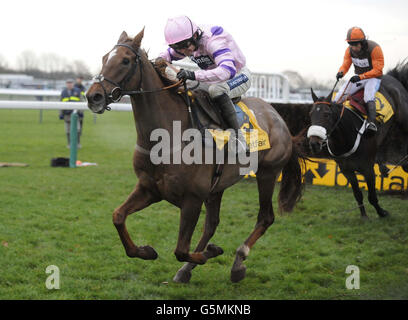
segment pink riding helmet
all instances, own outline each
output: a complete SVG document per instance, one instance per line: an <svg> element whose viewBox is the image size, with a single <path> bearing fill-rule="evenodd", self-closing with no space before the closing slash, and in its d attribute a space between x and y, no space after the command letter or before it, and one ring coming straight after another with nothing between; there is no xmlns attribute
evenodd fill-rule
<svg viewBox="0 0 408 320"><path fill-rule="evenodd" d="M198 29L197 25L193 22L186 16L177 16L179 17L169 18L165 27L164 34L167 45L174 44L184 40L190 39L193 35Z"/></svg>

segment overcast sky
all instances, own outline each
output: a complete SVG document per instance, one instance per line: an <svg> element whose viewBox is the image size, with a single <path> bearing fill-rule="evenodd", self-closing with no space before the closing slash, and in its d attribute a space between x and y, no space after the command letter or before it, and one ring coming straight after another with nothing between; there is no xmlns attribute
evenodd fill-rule
<svg viewBox="0 0 408 320"><path fill-rule="evenodd" d="M248 66L252 71L263 72L280 72L288 69L297 71L304 76L321 80L334 79L347 46L345 40L347 30L354 25L362 27L368 37L381 45L385 56L385 70L392 67L399 61L408 57L408 0L348 0L330 1L312 0L306 1L284 0L280 1L240 0L231 1L225 0L178 1L146 0L101 0L97 1L79 0L64 1L56 0L15 0L1 2L0 33L0 53L11 66L16 66L17 56L23 51L29 49L39 55L54 52L71 60L78 59L83 60L90 68L93 74L100 70L102 56L109 51L117 41L121 32L125 30L133 37L145 26L145 35L142 45L149 53L149 57L153 58L166 48L164 40L163 30L168 17L185 14L198 24L220 25L232 34L246 57Z"/></svg>

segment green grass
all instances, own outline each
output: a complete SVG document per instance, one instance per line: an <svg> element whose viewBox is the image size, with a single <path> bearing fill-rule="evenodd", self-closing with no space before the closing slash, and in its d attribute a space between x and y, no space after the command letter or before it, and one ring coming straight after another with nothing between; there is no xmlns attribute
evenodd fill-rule
<svg viewBox="0 0 408 320"><path fill-rule="evenodd" d="M38 123L39 111L0 110L0 162L26 162L30 167L20 168L0 168L0 299L408 299L408 229L407 200L379 194L380 204L393 215L387 219L379 219L371 206L366 206L370 220L365 222L360 219L358 210L346 211L357 206L349 189L308 186L303 198L291 215L277 216L275 222L254 247L245 263L247 267L247 277L239 283L230 283L229 276L236 248L247 238L256 221L258 205L256 184L253 179L240 182L225 192L221 209L221 222L212 241L224 249L224 254L195 269L190 284L173 283L172 278L180 266L173 253L178 237L179 210L166 202L158 203L130 216L127 221L129 232L136 245L153 245L160 257L154 261L144 261L127 257L111 220L113 210L124 201L136 183L131 163L136 134L131 113L110 112L98 117L95 125L91 113L86 113L82 145L77 158L83 161L96 162L99 166L73 169L50 167L50 158L70 155L66 145L63 122L58 119L58 111L43 111L43 123ZM349 275L344 272L349 264L360 268L360 290L347 290L344 283ZM47 290L44 284L49 275L44 271L51 264L60 268L60 290ZM203 215L194 234L193 246L202 234Z"/></svg>

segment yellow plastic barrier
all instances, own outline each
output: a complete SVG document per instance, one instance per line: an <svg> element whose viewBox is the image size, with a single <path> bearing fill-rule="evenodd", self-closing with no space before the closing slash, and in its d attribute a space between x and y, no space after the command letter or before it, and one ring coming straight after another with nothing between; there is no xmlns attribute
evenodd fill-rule
<svg viewBox="0 0 408 320"><path fill-rule="evenodd" d="M315 185L338 186L346 186L351 187L346 178L340 171L339 167L334 160L310 158L312 160L317 162L306 161L306 166L303 170L304 177L307 183L311 183ZM404 171L401 167L396 167L392 165L387 165L388 169L393 171L387 177L383 177L380 172L377 163L374 168L376 177L376 189L382 191L392 190L401 191L408 189L408 173ZM359 187L367 190L367 186L364 178L361 174L357 174L357 178L359 182ZM281 175L278 180L279 182L281 179ZM253 177L256 175L252 174L250 175Z"/></svg>

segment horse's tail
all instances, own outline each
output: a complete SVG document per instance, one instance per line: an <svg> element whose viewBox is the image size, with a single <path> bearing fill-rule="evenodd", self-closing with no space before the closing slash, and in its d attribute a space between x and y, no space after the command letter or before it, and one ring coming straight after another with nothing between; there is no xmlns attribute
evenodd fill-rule
<svg viewBox="0 0 408 320"><path fill-rule="evenodd" d="M404 86L407 91L408 89L408 63L406 58L405 60L397 64L394 68L387 72L387 75L391 76L395 78Z"/></svg>
<svg viewBox="0 0 408 320"><path fill-rule="evenodd" d="M302 134L297 135L299 136L292 137L292 153L290 158L288 162L285 166L282 171L282 178L280 187L280 191L278 197L279 208L279 212L291 212L298 201L301 199L305 185L303 181L301 166L305 167L305 161L307 158L301 150L300 146L303 138L304 138Z"/></svg>

